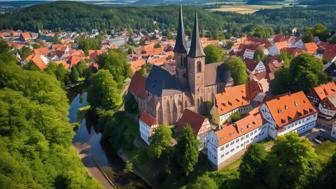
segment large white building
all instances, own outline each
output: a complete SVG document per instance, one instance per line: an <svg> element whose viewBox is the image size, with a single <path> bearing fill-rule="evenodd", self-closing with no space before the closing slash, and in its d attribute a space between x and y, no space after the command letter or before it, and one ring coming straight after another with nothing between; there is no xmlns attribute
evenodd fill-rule
<svg viewBox="0 0 336 189"><path fill-rule="evenodd" d="M302 91L292 94L287 94L280 96L268 101L261 106L260 110L264 118L269 124L269 136L274 139L278 136L286 134L290 132L296 132L300 134L304 133L310 130L315 127L317 118L317 111L315 108Z"/></svg>
<svg viewBox="0 0 336 189"><path fill-rule="evenodd" d="M223 126L223 128L217 131L211 131L208 146L208 158L212 164L218 168L220 168L222 163L227 160L234 155L250 146L252 144L263 140L268 137L268 124L263 120L262 116L259 111L259 108L255 108L244 118L230 125Z"/></svg>
<svg viewBox="0 0 336 189"><path fill-rule="evenodd" d="M259 107L254 109L244 118L232 124L223 126L220 130L211 132L208 144L208 160L219 169L226 159L227 160L254 143L262 141L269 137L274 139L278 136L292 132L296 132L299 134L305 133L315 127L317 118L317 111L310 101L308 99L303 92L298 92L293 94L287 94L271 99L264 103ZM334 128L334 134L336 134L336 125Z"/></svg>

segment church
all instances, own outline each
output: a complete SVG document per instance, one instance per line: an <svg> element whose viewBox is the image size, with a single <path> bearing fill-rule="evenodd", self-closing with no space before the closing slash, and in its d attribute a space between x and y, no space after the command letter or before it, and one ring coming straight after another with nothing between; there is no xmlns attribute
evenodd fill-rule
<svg viewBox="0 0 336 189"><path fill-rule="evenodd" d="M185 109L191 110L200 114L206 114L209 110L215 99L215 95L223 91L225 87L233 85L233 80L224 65L219 63L215 63L205 64L205 54L200 41L198 19L197 13L195 12L193 31L189 49L188 50L184 29L182 7L179 12L179 16L175 47L174 48L174 55L176 66L176 74L172 75L165 69L157 66L153 66L147 78L143 77L139 73L135 73L131 81L129 89L130 94L134 96L138 104L139 112L141 113L145 112L160 124L175 124L182 115Z"/></svg>

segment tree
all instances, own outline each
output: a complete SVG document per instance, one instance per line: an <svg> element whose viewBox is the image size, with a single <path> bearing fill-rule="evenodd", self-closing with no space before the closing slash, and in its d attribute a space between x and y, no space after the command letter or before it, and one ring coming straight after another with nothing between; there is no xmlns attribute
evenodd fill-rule
<svg viewBox="0 0 336 189"><path fill-rule="evenodd" d="M176 152L175 150L176 159L178 164L182 169L185 174L185 175L189 175L194 169L194 167L197 163L198 162L199 150L199 142L194 133L190 125L187 125L184 129L182 135L178 138L178 142L176 146Z"/></svg>
<svg viewBox="0 0 336 189"><path fill-rule="evenodd" d="M216 183L213 179L206 175L204 175L202 176L197 178L196 182L188 187L188 188L193 189L217 189L218 187Z"/></svg>
<svg viewBox="0 0 336 189"><path fill-rule="evenodd" d="M97 62L100 68L109 70L115 80L119 86L120 87L121 87L125 79L129 77L131 74L130 66L127 62L127 57L126 53L119 49L113 49L106 53L102 54L97 57Z"/></svg>
<svg viewBox="0 0 336 189"><path fill-rule="evenodd" d="M138 114L138 105L136 101L136 100L133 95L130 95L125 97L125 101L124 108L125 106L125 111L129 113Z"/></svg>
<svg viewBox="0 0 336 189"><path fill-rule="evenodd" d="M133 163L129 161L126 161L125 166L123 170L124 173L128 173L133 172Z"/></svg>
<svg viewBox="0 0 336 189"><path fill-rule="evenodd" d="M266 178L266 182L270 188L282 189L303 188L309 184L309 182L317 176L316 174L319 170L319 166L317 158L317 154L315 152L311 142L306 139L301 139L296 133L292 133L285 136L281 136L276 140L274 145L267 159L268 170Z"/></svg>
<svg viewBox="0 0 336 189"><path fill-rule="evenodd" d="M235 84L236 85L243 84L248 82L248 76L246 70L246 65L240 57L230 57L225 63L225 64L230 72Z"/></svg>
<svg viewBox="0 0 336 189"><path fill-rule="evenodd" d="M21 48L21 55L23 59L25 59L30 55L32 54L32 50L28 47L25 46Z"/></svg>
<svg viewBox="0 0 336 189"><path fill-rule="evenodd" d="M265 149L262 145L258 144L255 144L250 147L244 155L242 159L242 162L239 167L240 177L241 182L245 184L245 186L256 188L262 188L263 183L263 179L266 175L265 174L266 169L265 164L266 166L267 153Z"/></svg>
<svg viewBox="0 0 336 189"><path fill-rule="evenodd" d="M329 35L328 32L328 28L324 25L320 23L317 24L310 30L313 35L319 37L320 40L325 41L326 41Z"/></svg>
<svg viewBox="0 0 336 189"><path fill-rule="evenodd" d="M254 59L258 64L260 61L264 61L265 57L264 52L262 48L258 47L255 51L254 55Z"/></svg>
<svg viewBox="0 0 336 189"><path fill-rule="evenodd" d="M305 92L309 92L312 88L328 81L329 79L323 70L323 65L322 61L312 55L304 54L303 54L296 57L291 61L289 69L289 78L290 90L294 91L298 91L302 90Z"/></svg>
<svg viewBox="0 0 336 189"><path fill-rule="evenodd" d="M206 55L205 60L206 63L214 63L223 62L224 58L224 55L223 50L219 45L208 45L205 49L204 47L204 51Z"/></svg>
<svg viewBox="0 0 336 189"><path fill-rule="evenodd" d="M55 76L58 81L60 81L63 88L69 84L69 74L65 67L64 68L63 64L58 64L51 62L50 62L45 70L45 72Z"/></svg>
<svg viewBox="0 0 336 189"><path fill-rule="evenodd" d="M70 77L72 82L74 83L78 82L79 78L79 74L77 69L75 68L77 67L73 67L71 68Z"/></svg>
<svg viewBox="0 0 336 189"><path fill-rule="evenodd" d="M305 43L308 43L313 41L314 40L314 36L313 35L310 31L306 31L306 33L305 31L302 37L302 41Z"/></svg>
<svg viewBox="0 0 336 189"><path fill-rule="evenodd" d="M156 129L154 134L150 139L149 153L150 155L151 156L158 159L170 148L171 144L172 137L172 133L170 128L164 125L163 125Z"/></svg>
<svg viewBox="0 0 336 189"><path fill-rule="evenodd" d="M108 110L117 110L120 106L122 104L122 100L120 96L120 88L119 90L117 84L114 80L111 74L106 70L100 70L92 76L88 90L88 101L93 108L102 108Z"/></svg>
<svg viewBox="0 0 336 189"><path fill-rule="evenodd" d="M317 185L313 188L319 187L325 189L333 189L336 185L336 153L334 153L326 167L322 170L320 175L319 176L319 182L317 182Z"/></svg>
<svg viewBox="0 0 336 189"><path fill-rule="evenodd" d="M322 61L312 55L302 54L292 59L288 67L286 65L275 73L275 79L271 81L271 90L273 95L279 94L290 91L301 91L308 92L314 87L327 82L331 79L324 73L323 69L323 65Z"/></svg>
<svg viewBox="0 0 336 189"><path fill-rule="evenodd" d="M154 44L154 48L161 48L161 46L160 42L158 42Z"/></svg>

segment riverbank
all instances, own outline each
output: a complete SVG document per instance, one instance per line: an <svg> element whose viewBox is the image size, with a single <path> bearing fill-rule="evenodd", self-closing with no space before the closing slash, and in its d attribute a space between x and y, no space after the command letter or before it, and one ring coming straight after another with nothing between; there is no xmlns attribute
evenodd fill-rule
<svg viewBox="0 0 336 189"><path fill-rule="evenodd" d="M105 188L112 189L118 188L119 189L134 189L132 188L146 189L150 188L141 178L137 176L132 173L124 173L123 170L124 166L124 162L118 156L116 151L114 151L106 145L106 142L102 141L102 134L96 131L94 124L97 120L92 120L93 118L88 114L80 120L80 125L76 132L72 142L72 146L76 151L78 155L81 159L86 169L90 175L102 184ZM70 105L69 114L69 119L71 123L78 122L78 110L83 107L87 105L87 93L79 93L74 97L73 97Z"/></svg>

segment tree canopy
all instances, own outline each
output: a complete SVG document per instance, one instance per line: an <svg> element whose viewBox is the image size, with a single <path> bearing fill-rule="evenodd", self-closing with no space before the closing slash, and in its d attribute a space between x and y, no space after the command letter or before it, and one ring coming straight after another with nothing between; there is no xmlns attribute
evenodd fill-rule
<svg viewBox="0 0 336 189"><path fill-rule="evenodd" d="M307 54L303 54L298 56L291 60L289 67L284 67L279 70L275 73L275 79L271 81L271 90L273 94L280 94L284 92L291 91L301 91L308 92L314 87L327 82L331 79L323 72L323 65L322 61L315 57Z"/></svg>
<svg viewBox="0 0 336 189"><path fill-rule="evenodd" d="M117 83L120 88L126 78L130 77L131 73L130 66L127 62L127 57L126 53L119 49L113 49L106 53L102 54L97 57L97 62L100 68L108 70L112 74L113 78Z"/></svg>
<svg viewBox="0 0 336 189"><path fill-rule="evenodd" d="M248 82L248 78L246 65L240 57L229 57L225 62L225 64L229 70L234 81L235 85L243 84Z"/></svg>
<svg viewBox="0 0 336 189"><path fill-rule="evenodd" d="M149 155L155 158L159 158L170 148L172 137L172 132L170 128L164 125L161 126L155 130L155 132L151 138L150 137Z"/></svg>
<svg viewBox="0 0 336 189"><path fill-rule="evenodd" d="M303 188L309 184L313 180L320 168L317 159L317 155L314 150L311 142L306 139L302 139L295 133L293 133L288 135L279 137L275 142L274 146L273 146L268 158L268 165L269 167L267 176L266 181L269 187L278 189L279 188L287 189L294 188Z"/></svg>
<svg viewBox="0 0 336 189"><path fill-rule="evenodd" d="M88 88L88 101L93 108L102 108L106 110L117 110L120 106L122 104L122 100L120 96L120 90L117 85L112 76L108 70L101 69L91 77L90 84Z"/></svg>
<svg viewBox="0 0 336 189"><path fill-rule="evenodd" d="M0 121L0 149L1 153L0 160L0 185L5 188L100 188L100 186L88 175L76 153L70 147L71 142L74 134L72 125L69 122L67 117L68 111L68 100L65 93L60 84L55 77L42 72L25 70L14 63L8 62L0 58ZM4 54L11 56L9 52L0 51Z"/></svg>
<svg viewBox="0 0 336 189"><path fill-rule="evenodd" d="M182 169L185 174L185 175L189 175L194 169L195 166L198 161L199 151L199 142L194 133L190 125L187 125L184 129L182 135L178 138L178 142L176 146L175 153L176 158L177 162Z"/></svg>
<svg viewBox="0 0 336 189"><path fill-rule="evenodd" d="M263 146L259 144L255 144L250 147L244 155L242 159L242 163L240 165L239 169L240 175L240 179L245 186L255 188L260 188L261 185L263 185L263 179L266 175L265 172L266 174L267 166L266 168L267 153Z"/></svg>
<svg viewBox="0 0 336 189"><path fill-rule="evenodd" d="M206 55L205 60L206 63L216 63L223 62L224 58L224 53L222 48L218 45L209 45L203 49Z"/></svg>

